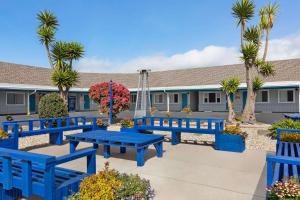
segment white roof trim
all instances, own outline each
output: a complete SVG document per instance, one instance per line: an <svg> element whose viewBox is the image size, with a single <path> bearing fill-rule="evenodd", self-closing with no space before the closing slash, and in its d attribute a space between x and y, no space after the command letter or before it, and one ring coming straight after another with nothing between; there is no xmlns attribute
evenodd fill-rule
<svg viewBox="0 0 300 200"><path fill-rule="evenodd" d="M38 85L22 84L1 83L0 84L0 89L15 90L27 90L48 91L58 91L57 87L51 86ZM204 85L186 86L180 86L160 87L150 87L150 91L179 90L177 91L184 90L197 90L220 89L222 85L218 84L212 84L208 85ZM300 87L300 81L279 81L275 82L265 82L263 86L264 88L273 87L289 87L287 86L296 87ZM89 88L77 88L75 87L70 89L70 92L88 92ZM246 84L242 83L239 88L241 89L246 88ZM136 92L138 88L130 88L128 89L132 92Z"/></svg>

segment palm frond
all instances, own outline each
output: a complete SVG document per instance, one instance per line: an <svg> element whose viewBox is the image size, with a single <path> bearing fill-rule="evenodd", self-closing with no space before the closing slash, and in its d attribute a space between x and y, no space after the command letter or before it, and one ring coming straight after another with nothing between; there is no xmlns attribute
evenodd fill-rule
<svg viewBox="0 0 300 200"><path fill-rule="evenodd" d="M44 44L49 44L54 41L55 32L52 28L46 27L40 27L39 29L38 27L37 33L41 43Z"/></svg>
<svg viewBox="0 0 300 200"><path fill-rule="evenodd" d="M67 44L66 53L69 60L77 60L82 57L83 57L84 53L84 49L83 45L77 42L70 42L68 43Z"/></svg>
<svg viewBox="0 0 300 200"><path fill-rule="evenodd" d="M54 62L58 63L61 62L62 62L68 59L67 50L68 46L67 48L67 43L62 41L59 41L55 42L52 46L51 52Z"/></svg>
<svg viewBox="0 0 300 200"><path fill-rule="evenodd" d="M234 77L224 80L221 81L220 84L222 86L222 90L229 94L233 94L237 91L240 84L240 79L237 77Z"/></svg>
<svg viewBox="0 0 300 200"><path fill-rule="evenodd" d="M261 32L259 28L260 27L254 26L250 26L252 27L247 28L244 33L243 36L244 39L248 42L255 43L253 44L260 45L261 41Z"/></svg>
<svg viewBox="0 0 300 200"><path fill-rule="evenodd" d="M270 62L262 60L257 60L255 64L257 68L259 73L265 77L272 76L276 75L275 74L275 72L274 65Z"/></svg>
<svg viewBox="0 0 300 200"><path fill-rule="evenodd" d="M258 53L259 47L255 43L249 42L247 43L242 45L241 51L242 55L241 59L245 62L245 64L249 65L253 65L255 63Z"/></svg>
<svg viewBox="0 0 300 200"><path fill-rule="evenodd" d="M232 13L233 17L237 19L238 21L238 25L251 19L254 15L255 6L253 1L251 0L239 0L235 3L233 4L232 9Z"/></svg>
<svg viewBox="0 0 300 200"><path fill-rule="evenodd" d="M263 85L264 84L263 80L262 80L258 77L256 76L253 80L252 82L253 90L256 91L260 89Z"/></svg>
<svg viewBox="0 0 300 200"><path fill-rule="evenodd" d="M58 25L58 21L56 17L51 11L45 10L44 11L40 11L37 15L37 20L38 18L40 25L39 23L39 27L50 27L54 29L56 29L57 28L59 24Z"/></svg>

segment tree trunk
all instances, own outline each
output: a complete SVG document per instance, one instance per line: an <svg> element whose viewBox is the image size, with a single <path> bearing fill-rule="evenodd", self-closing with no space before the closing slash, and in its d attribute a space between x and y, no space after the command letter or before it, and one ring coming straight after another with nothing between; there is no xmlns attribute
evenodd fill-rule
<svg viewBox="0 0 300 200"><path fill-rule="evenodd" d="M51 68L53 69L54 68L53 65L50 52L49 45L48 43L45 43L45 46L48 58L49 63Z"/></svg>
<svg viewBox="0 0 300 200"><path fill-rule="evenodd" d="M226 94L227 98L228 110L228 122L231 123L235 120L235 115L234 108L232 100L231 102L230 94Z"/></svg>
<svg viewBox="0 0 300 200"><path fill-rule="evenodd" d="M241 49L243 45L243 37L245 30L245 21L242 21L241 24Z"/></svg>
<svg viewBox="0 0 300 200"><path fill-rule="evenodd" d="M266 34L265 47L263 57L264 62L266 59L267 54L268 50L269 40L269 33L270 31L268 27L266 30Z"/></svg>
<svg viewBox="0 0 300 200"><path fill-rule="evenodd" d="M255 116L255 95L253 89L251 74L251 66L246 65L246 75L247 93L247 98L245 107L243 111L242 117L242 121L245 123L253 123L256 121Z"/></svg>

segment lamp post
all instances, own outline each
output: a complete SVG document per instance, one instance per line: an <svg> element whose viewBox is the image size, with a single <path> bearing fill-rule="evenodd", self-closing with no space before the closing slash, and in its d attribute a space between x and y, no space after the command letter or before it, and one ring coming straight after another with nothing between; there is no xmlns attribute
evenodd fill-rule
<svg viewBox="0 0 300 200"><path fill-rule="evenodd" d="M111 126L112 122L112 120L113 116L112 118L113 114L112 116L113 112L112 114L113 110L113 96L112 83L113 83L111 79L110 81L110 106L109 119L109 123Z"/></svg>

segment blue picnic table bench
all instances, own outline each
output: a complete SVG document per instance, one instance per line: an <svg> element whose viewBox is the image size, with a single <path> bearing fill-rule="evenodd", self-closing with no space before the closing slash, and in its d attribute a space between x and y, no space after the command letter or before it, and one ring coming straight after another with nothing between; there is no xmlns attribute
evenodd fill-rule
<svg viewBox="0 0 300 200"><path fill-rule="evenodd" d="M284 117L288 119L296 120L300 120L300 114L284 114Z"/></svg>
<svg viewBox="0 0 300 200"><path fill-rule="evenodd" d="M181 133L183 132L188 133L211 134L215 135L223 132L224 126L224 119L218 118L192 118L170 117L146 116L148 117L136 118L134 120L134 129L138 131L150 130L171 131L171 142L173 146L181 142Z"/></svg>
<svg viewBox="0 0 300 200"><path fill-rule="evenodd" d="M28 120L6 121L2 122L2 127L5 132L11 132L10 138L7 140L0 140L0 147L4 147L14 149L18 149L18 138L23 137L39 135L44 134L49 134L49 144L63 145L63 132L66 131L82 129L84 132L92 130L101 129L96 125L97 117L93 116L89 117L85 116L75 116L73 117L47 118L35 119ZM24 126L29 128L23 130Z"/></svg>
<svg viewBox="0 0 300 200"><path fill-rule="evenodd" d="M293 177L299 180L300 164L300 143L290 142L285 142L280 139L282 133L299 133L300 135L300 129L277 129L277 138L276 151L276 155L269 154L268 153L266 157L267 167L267 187L269 187L273 185L276 181L286 181L288 178Z"/></svg>
<svg viewBox="0 0 300 200"><path fill-rule="evenodd" d="M95 173L96 169L96 149L85 149L71 154L58 157L16 150L5 148L0 148L0 200L12 200L24 197L28 198L34 195L39 196L46 200L63 200L73 193L78 192L80 181L87 176ZM87 171L86 173L56 166L83 157L87 157Z"/></svg>
<svg viewBox="0 0 300 200"><path fill-rule="evenodd" d="M137 152L136 156L137 166L144 166L144 157L150 144L154 146L157 152L157 157L163 157L163 144L164 136L155 134L144 134L133 132L119 132L115 131L95 130L97 131L92 131L81 133L76 134L68 135L66 137L70 144L70 153L76 152L76 148L79 142L83 142L92 143L94 148L97 149L99 145L103 145L103 150L104 158L110 158L110 147L120 147L120 153L126 153L126 148L134 148Z"/></svg>

